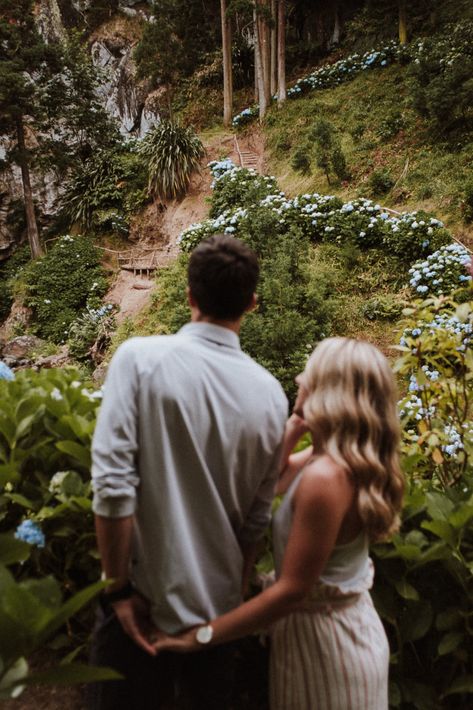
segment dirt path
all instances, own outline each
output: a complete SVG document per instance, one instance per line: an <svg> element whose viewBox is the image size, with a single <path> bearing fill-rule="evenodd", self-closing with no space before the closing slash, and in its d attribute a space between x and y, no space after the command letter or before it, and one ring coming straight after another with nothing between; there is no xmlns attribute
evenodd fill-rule
<svg viewBox="0 0 473 710"><path fill-rule="evenodd" d="M211 193L211 175L206 166L208 162L229 156L236 165L240 165L234 137L232 133L222 133L204 140L205 154L201 167L201 172L194 175L188 192L182 200L172 200L163 208L153 204L149 206L132 221L130 238L133 243L130 252L138 248L154 249L158 264L163 267L170 263L177 257L179 250L177 240L181 232L192 224L206 219L209 207L207 200ZM118 305L120 309L117 315L117 323L123 322L127 318L133 319L148 305L154 284L154 278L133 275L133 272L121 269L118 273L115 282L105 297L105 301ZM261 134L257 131L238 137L240 150L254 154L256 158L254 169L264 173L264 144Z"/></svg>

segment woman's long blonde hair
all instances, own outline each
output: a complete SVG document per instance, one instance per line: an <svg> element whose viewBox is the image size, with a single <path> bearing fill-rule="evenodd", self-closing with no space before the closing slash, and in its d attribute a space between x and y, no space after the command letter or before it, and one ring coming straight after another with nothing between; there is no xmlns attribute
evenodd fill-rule
<svg viewBox="0 0 473 710"><path fill-rule="evenodd" d="M369 343L346 338L327 338L318 345L309 359L304 372L304 385L308 393L303 410L305 419L313 435L314 454L327 454L351 473L358 492L358 511L370 539L376 541L387 537L398 529L404 486L404 481L399 462L400 429L397 411L397 397L395 381L388 362L378 349Z"/></svg>

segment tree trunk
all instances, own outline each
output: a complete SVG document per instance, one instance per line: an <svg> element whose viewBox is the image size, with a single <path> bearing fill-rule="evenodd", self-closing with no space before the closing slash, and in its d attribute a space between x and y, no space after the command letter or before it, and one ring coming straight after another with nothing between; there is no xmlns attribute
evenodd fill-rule
<svg viewBox="0 0 473 710"><path fill-rule="evenodd" d="M277 0L271 0L271 16L272 20L271 31L271 96L273 97L277 91L277 47L277 7L278 3Z"/></svg>
<svg viewBox="0 0 473 710"><path fill-rule="evenodd" d="M221 0L221 18L222 40L223 68L224 117L224 126L227 127L231 125L232 119L233 87L232 76L231 30L231 24L230 20L227 16L226 0Z"/></svg>
<svg viewBox="0 0 473 710"><path fill-rule="evenodd" d="M334 23L333 30L329 45L331 47L338 45L340 41L340 24L339 7L338 2L334 2Z"/></svg>
<svg viewBox="0 0 473 710"><path fill-rule="evenodd" d="M33 260L43 255L43 250L40 243L38 230L34 207L29 168L26 153L24 128L22 115L17 120L17 139L19 154L19 161L21 170L25 207L28 240Z"/></svg>
<svg viewBox="0 0 473 710"><path fill-rule="evenodd" d="M263 55L261 41L261 35L260 18L255 7L254 14L255 38L255 65L256 79L258 90L259 116L261 121L267 110L267 105L264 82Z"/></svg>
<svg viewBox="0 0 473 710"><path fill-rule="evenodd" d="M259 0L259 3L265 14L260 15L259 20L260 36L259 34L260 48L260 55L262 62L262 68L263 82L266 106L269 106L271 101L271 57L270 34L270 28L266 13L268 9L268 0Z"/></svg>
<svg viewBox="0 0 473 710"><path fill-rule="evenodd" d="M285 60L285 24L286 26L285 17L286 15L285 0L279 0L278 15L278 105L281 105L286 99L286 79Z"/></svg>
<svg viewBox="0 0 473 710"><path fill-rule="evenodd" d="M407 15L406 0L399 0L399 40L401 44L407 44Z"/></svg>

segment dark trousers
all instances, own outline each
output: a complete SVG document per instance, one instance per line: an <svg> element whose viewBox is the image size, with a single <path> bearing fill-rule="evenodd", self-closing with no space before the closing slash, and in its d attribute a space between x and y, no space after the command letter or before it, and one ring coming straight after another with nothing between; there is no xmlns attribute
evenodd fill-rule
<svg viewBox="0 0 473 710"><path fill-rule="evenodd" d="M233 707L232 700L235 676L235 644L228 644L189 654L180 654L165 652L153 657L144 652L125 634L113 611L99 608L93 636L90 661L92 665L111 667L123 675L126 680L97 683L88 688L87 710L229 710Z"/></svg>

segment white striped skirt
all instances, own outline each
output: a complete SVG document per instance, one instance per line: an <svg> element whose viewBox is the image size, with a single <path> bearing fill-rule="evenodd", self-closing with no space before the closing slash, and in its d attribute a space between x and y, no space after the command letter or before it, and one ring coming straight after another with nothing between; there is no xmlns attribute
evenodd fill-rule
<svg viewBox="0 0 473 710"><path fill-rule="evenodd" d="M373 605L368 591L342 599L321 601L292 613L275 624L271 630L270 701L271 710L388 710L388 683L389 645L380 619Z"/></svg>

